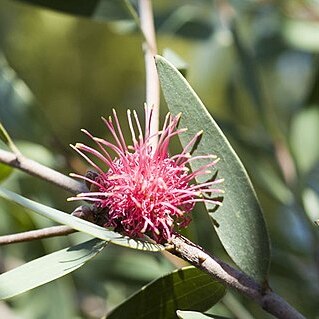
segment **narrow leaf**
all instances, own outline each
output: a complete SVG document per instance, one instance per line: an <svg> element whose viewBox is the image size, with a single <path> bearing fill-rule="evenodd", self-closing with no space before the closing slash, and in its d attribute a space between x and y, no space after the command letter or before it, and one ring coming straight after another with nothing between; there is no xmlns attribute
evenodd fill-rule
<svg viewBox="0 0 319 319"><path fill-rule="evenodd" d="M165 249L162 245L153 244L145 241L132 239L115 232L109 230L84 220L58 210L42 204L36 202L26 198L22 196L0 187L0 196L6 199L14 202L37 213L58 223L66 225L83 232L105 241L118 245L140 250L157 251Z"/></svg>
<svg viewBox="0 0 319 319"><path fill-rule="evenodd" d="M230 319L228 318L216 315L200 313L201 312L189 311L184 311L178 310L177 312L178 318L183 319L212 319L210 318L217 319Z"/></svg>
<svg viewBox="0 0 319 319"><path fill-rule="evenodd" d="M186 133L180 134L181 145L185 146L188 142L198 131L203 129L204 133L194 155L215 154L221 159L217 164L218 176L225 179L224 186L225 194L222 207L213 212L211 204L206 205L217 233L228 254L240 268L260 282L264 281L268 272L270 256L269 238L261 209L249 178L241 162L224 135L199 98L177 69L162 57L157 56L156 60L161 86L168 106L173 115L182 112L180 126L189 129ZM196 169L205 163L199 160L191 163L192 169Z"/></svg>
<svg viewBox="0 0 319 319"><path fill-rule="evenodd" d="M126 318L128 313L131 318L142 318L164 319L177 318L176 311L179 309L204 311L208 309L218 302L225 295L225 287L207 274L193 267L186 267L175 271L152 282L140 290L111 312L107 317L109 319L119 319Z"/></svg>
<svg viewBox="0 0 319 319"><path fill-rule="evenodd" d="M105 247L106 243L98 239L93 239L83 243L49 254L34 260L0 275L0 299L6 299L17 295L44 284L66 275L83 266L87 261L91 259Z"/></svg>

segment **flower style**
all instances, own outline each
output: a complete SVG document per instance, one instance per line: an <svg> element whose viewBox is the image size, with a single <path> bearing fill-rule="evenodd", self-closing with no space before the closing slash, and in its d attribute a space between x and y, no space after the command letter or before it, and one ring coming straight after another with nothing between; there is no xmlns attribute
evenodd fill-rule
<svg viewBox="0 0 319 319"><path fill-rule="evenodd" d="M167 113L162 130L155 135L158 139L157 147L152 147L151 143L150 126L152 115L152 109L146 119L145 135L143 132L136 112L127 111L128 124L131 132L133 145L127 146L115 111L113 110L114 125L111 116L108 120L101 118L113 136L115 144L92 135L87 130L81 130L86 134L96 143L98 150L80 143L72 147L95 169L96 173L84 176L76 174L70 175L84 180L91 185L90 192L78 194L68 200L84 200L92 203L103 214L104 226L134 238L142 238L146 235L158 243L168 242L175 230L186 227L191 222L190 213L196 202L208 202L218 205L222 203L216 198L212 198L213 193L219 194L224 192L215 186L224 180L216 179L197 184L193 182L196 177L210 173L209 168L215 166L219 159L214 155L196 156L191 158L190 151L198 140L202 132L197 133L180 154L169 157L168 147L172 137L185 131L185 129L176 129L181 115L173 116ZM192 173L187 166L192 161L204 158L209 162ZM92 155L106 165L109 168L105 171L90 158ZM116 156L113 160L110 151L115 152Z"/></svg>

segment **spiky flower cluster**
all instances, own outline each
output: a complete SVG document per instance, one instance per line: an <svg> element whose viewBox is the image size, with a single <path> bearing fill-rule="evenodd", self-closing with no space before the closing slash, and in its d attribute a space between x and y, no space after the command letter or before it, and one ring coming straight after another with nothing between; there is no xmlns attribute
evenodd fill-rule
<svg viewBox="0 0 319 319"><path fill-rule="evenodd" d="M143 238L145 234L160 244L169 241L175 230L186 227L191 220L190 213L196 202L210 202L220 206L220 201L211 197L213 193L219 193L223 191L216 188L214 184L222 183L222 179L217 179L198 184L192 183L195 177L209 173L208 168L214 166L218 160L214 155L199 156L191 157L189 153L201 134L201 132L195 135L181 153L170 157L168 151L168 147L172 137L184 131L183 129L176 129L180 116L167 115L162 130L154 136L150 136L151 111L147 117L144 135L135 110L133 114L128 110L127 115L129 127L131 132L133 145L127 147L115 110L113 114L115 126L111 117L107 120L102 118L105 124L113 136L115 143L111 143L103 139L93 136L85 130L81 130L86 134L96 143L98 150L80 143L72 147L97 171L91 177L72 174L72 176L82 179L91 184L91 192L78 194L70 200L84 200L92 203L97 208L101 208L105 222L103 226L117 231L134 238ZM187 166L192 161L202 158L208 159L208 163L191 173ZM105 164L109 168L105 171L91 159L91 155ZM159 139L156 147L151 147L151 141L154 137ZM113 160L110 151L115 152L116 156Z"/></svg>

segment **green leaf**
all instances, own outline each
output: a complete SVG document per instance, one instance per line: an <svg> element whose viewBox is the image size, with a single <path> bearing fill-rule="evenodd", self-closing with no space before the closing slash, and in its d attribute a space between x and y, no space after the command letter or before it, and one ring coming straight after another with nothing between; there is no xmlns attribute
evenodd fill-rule
<svg viewBox="0 0 319 319"><path fill-rule="evenodd" d="M210 318L217 319L228 319L228 318L220 316L210 314L206 314L198 312L192 311L184 311L178 310L177 312L178 318L183 319L212 319Z"/></svg>
<svg viewBox="0 0 319 319"><path fill-rule="evenodd" d="M18 0L21 2L27 3L66 13L85 17L90 18L94 20L103 21L130 19L131 18L123 0L119 1L103 0L50 0L51 1L43 0Z"/></svg>
<svg viewBox="0 0 319 319"><path fill-rule="evenodd" d="M196 150L196 155L215 154L221 159L217 165L218 175L226 180L223 184L225 194L222 207L212 213L212 205L206 205L217 233L228 254L241 269L260 282L264 281L268 273L270 258L270 251L268 234L262 212L255 193L244 167L228 141L199 98L187 82L173 65L158 55L156 60L161 86L168 106L173 115L182 112L180 126L188 128L187 132L179 135L181 144L185 146L192 137L200 130L205 131ZM204 164L199 160L191 164L193 170Z"/></svg>
<svg viewBox="0 0 319 319"><path fill-rule="evenodd" d="M86 233L102 240L110 242L114 244L140 250L157 251L165 249L162 245L154 244L140 240L135 240L104 228L84 220L50 207L36 202L26 198L22 196L0 187L0 196L8 200L12 201L41 215L54 221L71 227L79 231Z"/></svg>
<svg viewBox="0 0 319 319"><path fill-rule="evenodd" d="M0 275L0 299L6 299L17 295L44 284L66 275L81 267L103 249L106 244L105 242L98 239L93 239L83 243L49 254L34 260Z"/></svg>
<svg viewBox="0 0 319 319"><path fill-rule="evenodd" d="M152 282L140 290L111 312L107 317L109 319L119 319L126 318L128 313L133 318L144 319L142 318L164 319L177 318L176 313L177 309L205 311L218 302L225 295L225 287L221 284L213 279L207 274L193 267L186 267L175 271Z"/></svg>

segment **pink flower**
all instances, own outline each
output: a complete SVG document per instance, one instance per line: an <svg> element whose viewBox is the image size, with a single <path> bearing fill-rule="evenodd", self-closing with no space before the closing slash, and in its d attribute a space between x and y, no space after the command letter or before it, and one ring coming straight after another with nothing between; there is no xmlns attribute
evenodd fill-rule
<svg viewBox="0 0 319 319"><path fill-rule="evenodd" d="M193 182L195 177L211 173L207 168L215 166L218 160L216 156L210 155L191 157L189 153L202 132L197 133L180 154L169 157L168 147L172 137L185 131L185 129L176 129L180 116L167 115L162 130L157 135L158 143L155 148L151 146L150 125L152 114L152 110L146 122L145 134L143 134L139 120L135 111L131 114L129 109L127 115L129 127L131 132L133 145L127 146L115 111L113 111L115 126L111 117L107 120L102 118L114 139L114 143L93 136L85 130L81 130L86 134L96 143L98 150L80 143L72 146L97 172L91 176L83 176L75 174L70 174L74 177L80 178L91 184L91 191L79 194L69 200L84 200L92 203L103 215L104 227L111 228L133 238L143 238L145 234L160 244L168 242L175 230L186 227L191 222L190 213L196 202L209 202L219 206L221 202L216 198L212 198L213 193L223 193L214 186L221 183L223 179L216 179L197 184ZM189 163L195 159L207 159L208 163L191 173L188 167ZM105 164L108 169L103 169L91 159L92 156ZM110 154L110 150L117 155L113 160Z"/></svg>

